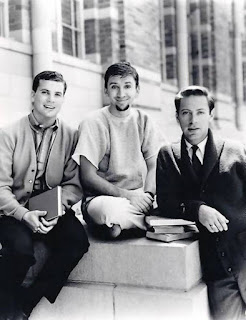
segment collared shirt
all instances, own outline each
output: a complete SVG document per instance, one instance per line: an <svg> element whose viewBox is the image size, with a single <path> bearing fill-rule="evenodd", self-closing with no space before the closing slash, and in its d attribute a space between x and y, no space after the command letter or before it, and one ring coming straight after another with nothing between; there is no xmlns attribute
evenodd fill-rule
<svg viewBox="0 0 246 320"><path fill-rule="evenodd" d="M32 112L29 116L30 127L31 127L33 134L37 159L37 171L35 179L34 187L34 191L43 191L47 189L47 186L45 180L45 171L48 158L51 147L56 135L59 123L57 118L53 125L45 129L41 123L40 125Z"/></svg>
<svg viewBox="0 0 246 320"><path fill-rule="evenodd" d="M202 165L203 163L204 156L205 152L205 149L208 137L207 137L197 145L198 149L197 148L196 154ZM192 161L192 157L193 153L192 146L187 140L185 140L186 146L187 151L190 159L190 161Z"/></svg>

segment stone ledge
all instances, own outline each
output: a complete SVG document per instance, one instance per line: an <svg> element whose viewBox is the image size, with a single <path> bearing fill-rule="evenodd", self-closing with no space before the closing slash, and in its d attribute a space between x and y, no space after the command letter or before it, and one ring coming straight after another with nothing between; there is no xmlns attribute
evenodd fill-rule
<svg viewBox="0 0 246 320"><path fill-rule="evenodd" d="M90 249L70 275L69 280L75 282L110 283L118 285L122 285L148 287L153 287L165 289L179 289L187 291L198 283L202 277L199 254L198 240L183 240L170 243L165 243L149 240L144 238L124 240L108 241L97 240L89 235L90 243Z"/></svg>
<svg viewBox="0 0 246 320"><path fill-rule="evenodd" d="M69 281L80 283L86 282L95 283L133 286L159 288L164 289L178 289L187 291L198 283L202 277L200 264L198 240L183 240L170 243L166 243L140 238L109 241L99 240L89 235L90 247L88 251L69 276ZM28 279L35 277L43 262L47 253L44 247L41 243L37 243L35 251L38 263L28 272Z"/></svg>

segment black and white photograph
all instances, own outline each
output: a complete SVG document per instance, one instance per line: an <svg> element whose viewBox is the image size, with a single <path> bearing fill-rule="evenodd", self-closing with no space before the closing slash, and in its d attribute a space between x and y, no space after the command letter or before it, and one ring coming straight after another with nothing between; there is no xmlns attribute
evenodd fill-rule
<svg viewBox="0 0 246 320"><path fill-rule="evenodd" d="M0 0L0 320L246 320L246 0Z"/></svg>

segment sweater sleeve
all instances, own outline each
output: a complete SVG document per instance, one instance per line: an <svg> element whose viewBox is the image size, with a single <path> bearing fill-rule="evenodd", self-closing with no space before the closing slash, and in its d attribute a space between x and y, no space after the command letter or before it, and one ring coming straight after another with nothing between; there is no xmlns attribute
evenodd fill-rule
<svg viewBox="0 0 246 320"><path fill-rule="evenodd" d="M13 155L15 146L14 141L4 130L0 130L0 209L3 214L10 216L12 216L18 220L22 220L23 216L28 210L18 202L15 196L12 191L13 185L13 174L12 170L13 164Z"/></svg>
<svg viewBox="0 0 246 320"><path fill-rule="evenodd" d="M94 167L99 168L99 164L105 155L107 148L107 131L105 128L104 124L96 119L89 118L84 120L79 127L79 137L77 145L73 157L73 158L80 166L80 156L84 156L91 162Z"/></svg>
<svg viewBox="0 0 246 320"><path fill-rule="evenodd" d="M79 168L76 162L72 159L72 155L75 149L77 143L78 137L77 131L73 134L72 147L70 150L69 154L67 154L67 160L64 166L64 170L63 177L61 184L62 188L62 202L66 209L67 209L71 208L74 204L81 200L82 196L82 188L80 183L79 172Z"/></svg>

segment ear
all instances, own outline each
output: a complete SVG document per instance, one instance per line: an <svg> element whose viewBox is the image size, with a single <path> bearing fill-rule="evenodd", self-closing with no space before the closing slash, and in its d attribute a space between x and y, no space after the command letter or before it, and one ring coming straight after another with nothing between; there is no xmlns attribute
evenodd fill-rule
<svg viewBox="0 0 246 320"><path fill-rule="evenodd" d="M36 91L32 90L31 95L31 101L33 104L35 96L35 92Z"/></svg>
<svg viewBox="0 0 246 320"><path fill-rule="evenodd" d="M180 123L179 118L178 112L176 110L176 119L178 123Z"/></svg>
<svg viewBox="0 0 246 320"><path fill-rule="evenodd" d="M140 91L140 88L139 84L136 88L136 96L138 96Z"/></svg>
<svg viewBox="0 0 246 320"><path fill-rule="evenodd" d="M215 109L211 110L210 115L210 122L212 122L214 118L214 110Z"/></svg>
<svg viewBox="0 0 246 320"><path fill-rule="evenodd" d="M105 95L108 95L108 91L107 88L104 88L104 91Z"/></svg>

